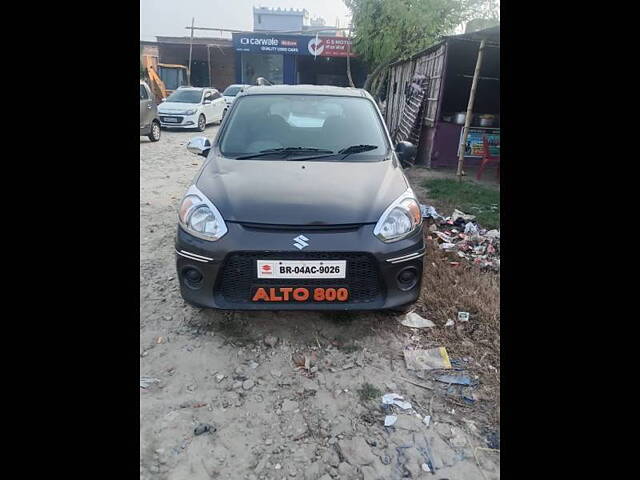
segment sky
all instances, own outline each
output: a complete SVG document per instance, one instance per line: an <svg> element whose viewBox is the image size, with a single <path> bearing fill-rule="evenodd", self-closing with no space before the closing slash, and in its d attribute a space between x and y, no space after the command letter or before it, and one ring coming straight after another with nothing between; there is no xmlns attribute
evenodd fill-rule
<svg viewBox="0 0 640 480"><path fill-rule="evenodd" d="M202 27L253 30L253 19L252 6L258 6L305 9L309 11L310 17L323 17L329 26L334 26L338 16L341 28L349 24L349 12L342 0L140 0L140 40L155 41L155 36L188 36L191 32L183 27L190 26L192 17L195 17L195 25ZM220 36L219 32L196 31L193 35L200 36Z"/></svg>

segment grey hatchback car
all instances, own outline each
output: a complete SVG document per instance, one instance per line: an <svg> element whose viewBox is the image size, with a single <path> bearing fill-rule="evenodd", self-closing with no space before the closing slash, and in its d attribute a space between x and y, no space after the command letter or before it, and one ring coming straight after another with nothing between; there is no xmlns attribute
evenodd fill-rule
<svg viewBox="0 0 640 480"><path fill-rule="evenodd" d="M152 142L156 142L160 140L161 131L160 126L160 120L158 116L157 105L156 105L148 85L144 82L140 80L140 136L147 136Z"/></svg>

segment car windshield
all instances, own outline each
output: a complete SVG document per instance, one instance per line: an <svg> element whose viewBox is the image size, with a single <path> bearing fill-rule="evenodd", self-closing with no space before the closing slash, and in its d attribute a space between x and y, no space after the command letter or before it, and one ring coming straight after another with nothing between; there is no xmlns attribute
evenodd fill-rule
<svg viewBox="0 0 640 480"><path fill-rule="evenodd" d="M381 121L373 103L367 98L318 95L280 95L267 94L243 96L237 100L219 143L222 155L233 158L251 157L267 160L281 159L294 160L305 157L322 159L328 161L381 161L388 155L389 147ZM272 149L285 149L286 154L266 151Z"/></svg>
<svg viewBox="0 0 640 480"><path fill-rule="evenodd" d="M187 103L200 103L202 95L202 90L177 90L167 98L166 102Z"/></svg>
<svg viewBox="0 0 640 480"><path fill-rule="evenodd" d="M226 96L235 96L239 93L242 88L241 86L229 86L224 90L223 95Z"/></svg>

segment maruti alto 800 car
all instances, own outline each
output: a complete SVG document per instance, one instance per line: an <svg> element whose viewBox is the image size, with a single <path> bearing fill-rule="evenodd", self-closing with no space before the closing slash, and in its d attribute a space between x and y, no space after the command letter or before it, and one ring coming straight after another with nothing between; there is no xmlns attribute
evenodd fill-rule
<svg viewBox="0 0 640 480"><path fill-rule="evenodd" d="M207 158L179 206L176 243L177 269L183 299L196 306L235 310L347 310L406 309L419 297L425 252L420 205L403 172L399 160L415 155L415 146L403 141L394 147L378 108L369 93L360 89L303 85L250 86L235 99L213 142L201 137L192 140L186 148Z"/></svg>

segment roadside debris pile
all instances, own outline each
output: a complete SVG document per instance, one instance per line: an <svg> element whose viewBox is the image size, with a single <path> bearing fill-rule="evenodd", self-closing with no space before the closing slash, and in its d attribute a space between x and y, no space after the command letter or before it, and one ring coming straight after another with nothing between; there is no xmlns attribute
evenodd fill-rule
<svg viewBox="0 0 640 480"><path fill-rule="evenodd" d="M432 223L428 227L429 234L438 244L440 249L451 255L451 265L458 266L460 259L468 260L484 269L495 271L500 271L500 231L495 229L487 230L480 227L475 221L475 217L455 209L451 217L443 217L431 206L421 205L422 214L424 219L431 219Z"/></svg>

